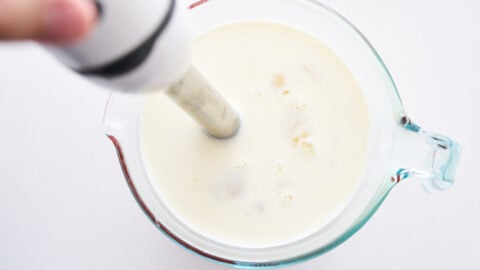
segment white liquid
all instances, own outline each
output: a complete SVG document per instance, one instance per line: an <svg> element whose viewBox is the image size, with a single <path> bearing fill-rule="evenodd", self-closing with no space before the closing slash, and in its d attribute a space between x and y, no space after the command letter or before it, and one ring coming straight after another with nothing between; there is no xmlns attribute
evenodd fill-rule
<svg viewBox="0 0 480 270"><path fill-rule="evenodd" d="M197 38L194 45L194 63L213 84L240 113L242 122L241 130L233 139L217 140L209 138L202 129L162 93L153 94L148 97L141 123L141 137L143 154L149 176L165 205L185 224L198 233L216 241L243 247L266 247L284 244L303 238L319 230L335 217L346 206L358 187L364 172L369 131L369 116L362 92L349 69L333 51L310 35L285 25L263 22L243 22L221 26Z"/></svg>

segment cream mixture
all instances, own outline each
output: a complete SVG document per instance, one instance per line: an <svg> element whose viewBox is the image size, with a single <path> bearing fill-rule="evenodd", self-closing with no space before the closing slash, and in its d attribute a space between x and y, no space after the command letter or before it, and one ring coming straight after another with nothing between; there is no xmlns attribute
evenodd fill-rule
<svg viewBox="0 0 480 270"><path fill-rule="evenodd" d="M251 21L223 25L198 37L194 42L193 61L196 66L239 112L242 124L239 133L231 139L221 140L211 138L189 117L162 93L148 94L141 122L141 147L148 174L162 201L184 224L196 232L216 241L231 245L245 247L266 247L284 244L303 238L319 230L335 217L345 207L356 191L363 177L369 132L369 118L367 105L357 81L345 63L328 47L306 33L286 25L271 22Z"/></svg>

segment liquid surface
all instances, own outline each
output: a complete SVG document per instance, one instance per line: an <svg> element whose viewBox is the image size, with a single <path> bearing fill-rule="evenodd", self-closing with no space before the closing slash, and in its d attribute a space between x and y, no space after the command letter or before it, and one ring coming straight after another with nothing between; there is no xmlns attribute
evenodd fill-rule
<svg viewBox="0 0 480 270"><path fill-rule="evenodd" d="M196 66L240 113L242 125L236 137L226 140L212 139L190 118L162 93L149 94L141 121L141 143L144 161L150 178L164 204L190 229L213 240L231 245L245 247L270 247L298 240L319 230L343 210L360 184L365 167L369 129L369 119L367 106L360 88L350 70L332 50L308 34L285 25L266 22L240 22L219 27L202 35L195 40L193 58Z"/></svg>

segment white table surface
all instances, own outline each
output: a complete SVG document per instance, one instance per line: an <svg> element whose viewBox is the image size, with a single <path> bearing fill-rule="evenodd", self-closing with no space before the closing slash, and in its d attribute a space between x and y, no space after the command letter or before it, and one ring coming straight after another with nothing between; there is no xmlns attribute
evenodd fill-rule
<svg viewBox="0 0 480 270"><path fill-rule="evenodd" d="M82 80L62 67L33 44L1 44L0 49L0 269L116 269L149 269L208 270L225 269L190 254L170 242L150 223L137 206L125 183L112 146L103 133L101 119L108 92ZM480 179L476 174L480 165L479 151L480 117L480 29L479 2L474 0L448 1L432 1L331 0L325 2L342 13L361 29L379 51L396 80L407 111L416 122L429 129L449 136L460 142L464 150L455 187L433 196L425 193L416 181L405 181L394 190L373 218L353 237L332 251L312 261L289 268L298 270L317 269L480 269L477 244L480 240Z"/></svg>

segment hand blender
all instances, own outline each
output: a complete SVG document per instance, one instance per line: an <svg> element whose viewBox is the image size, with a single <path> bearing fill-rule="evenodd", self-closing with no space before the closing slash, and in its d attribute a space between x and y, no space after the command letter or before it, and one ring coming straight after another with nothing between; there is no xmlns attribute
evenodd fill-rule
<svg viewBox="0 0 480 270"><path fill-rule="evenodd" d="M165 89L165 93L186 112L192 117L212 136L218 138L227 138L234 135L239 128L240 122L237 113L192 64L189 57L191 37L188 28L187 12L178 0L96 0L95 4L99 13L95 29L85 39L77 43L63 47L47 47L61 61L73 70L87 78L110 89L132 93L137 93L143 90Z"/></svg>

